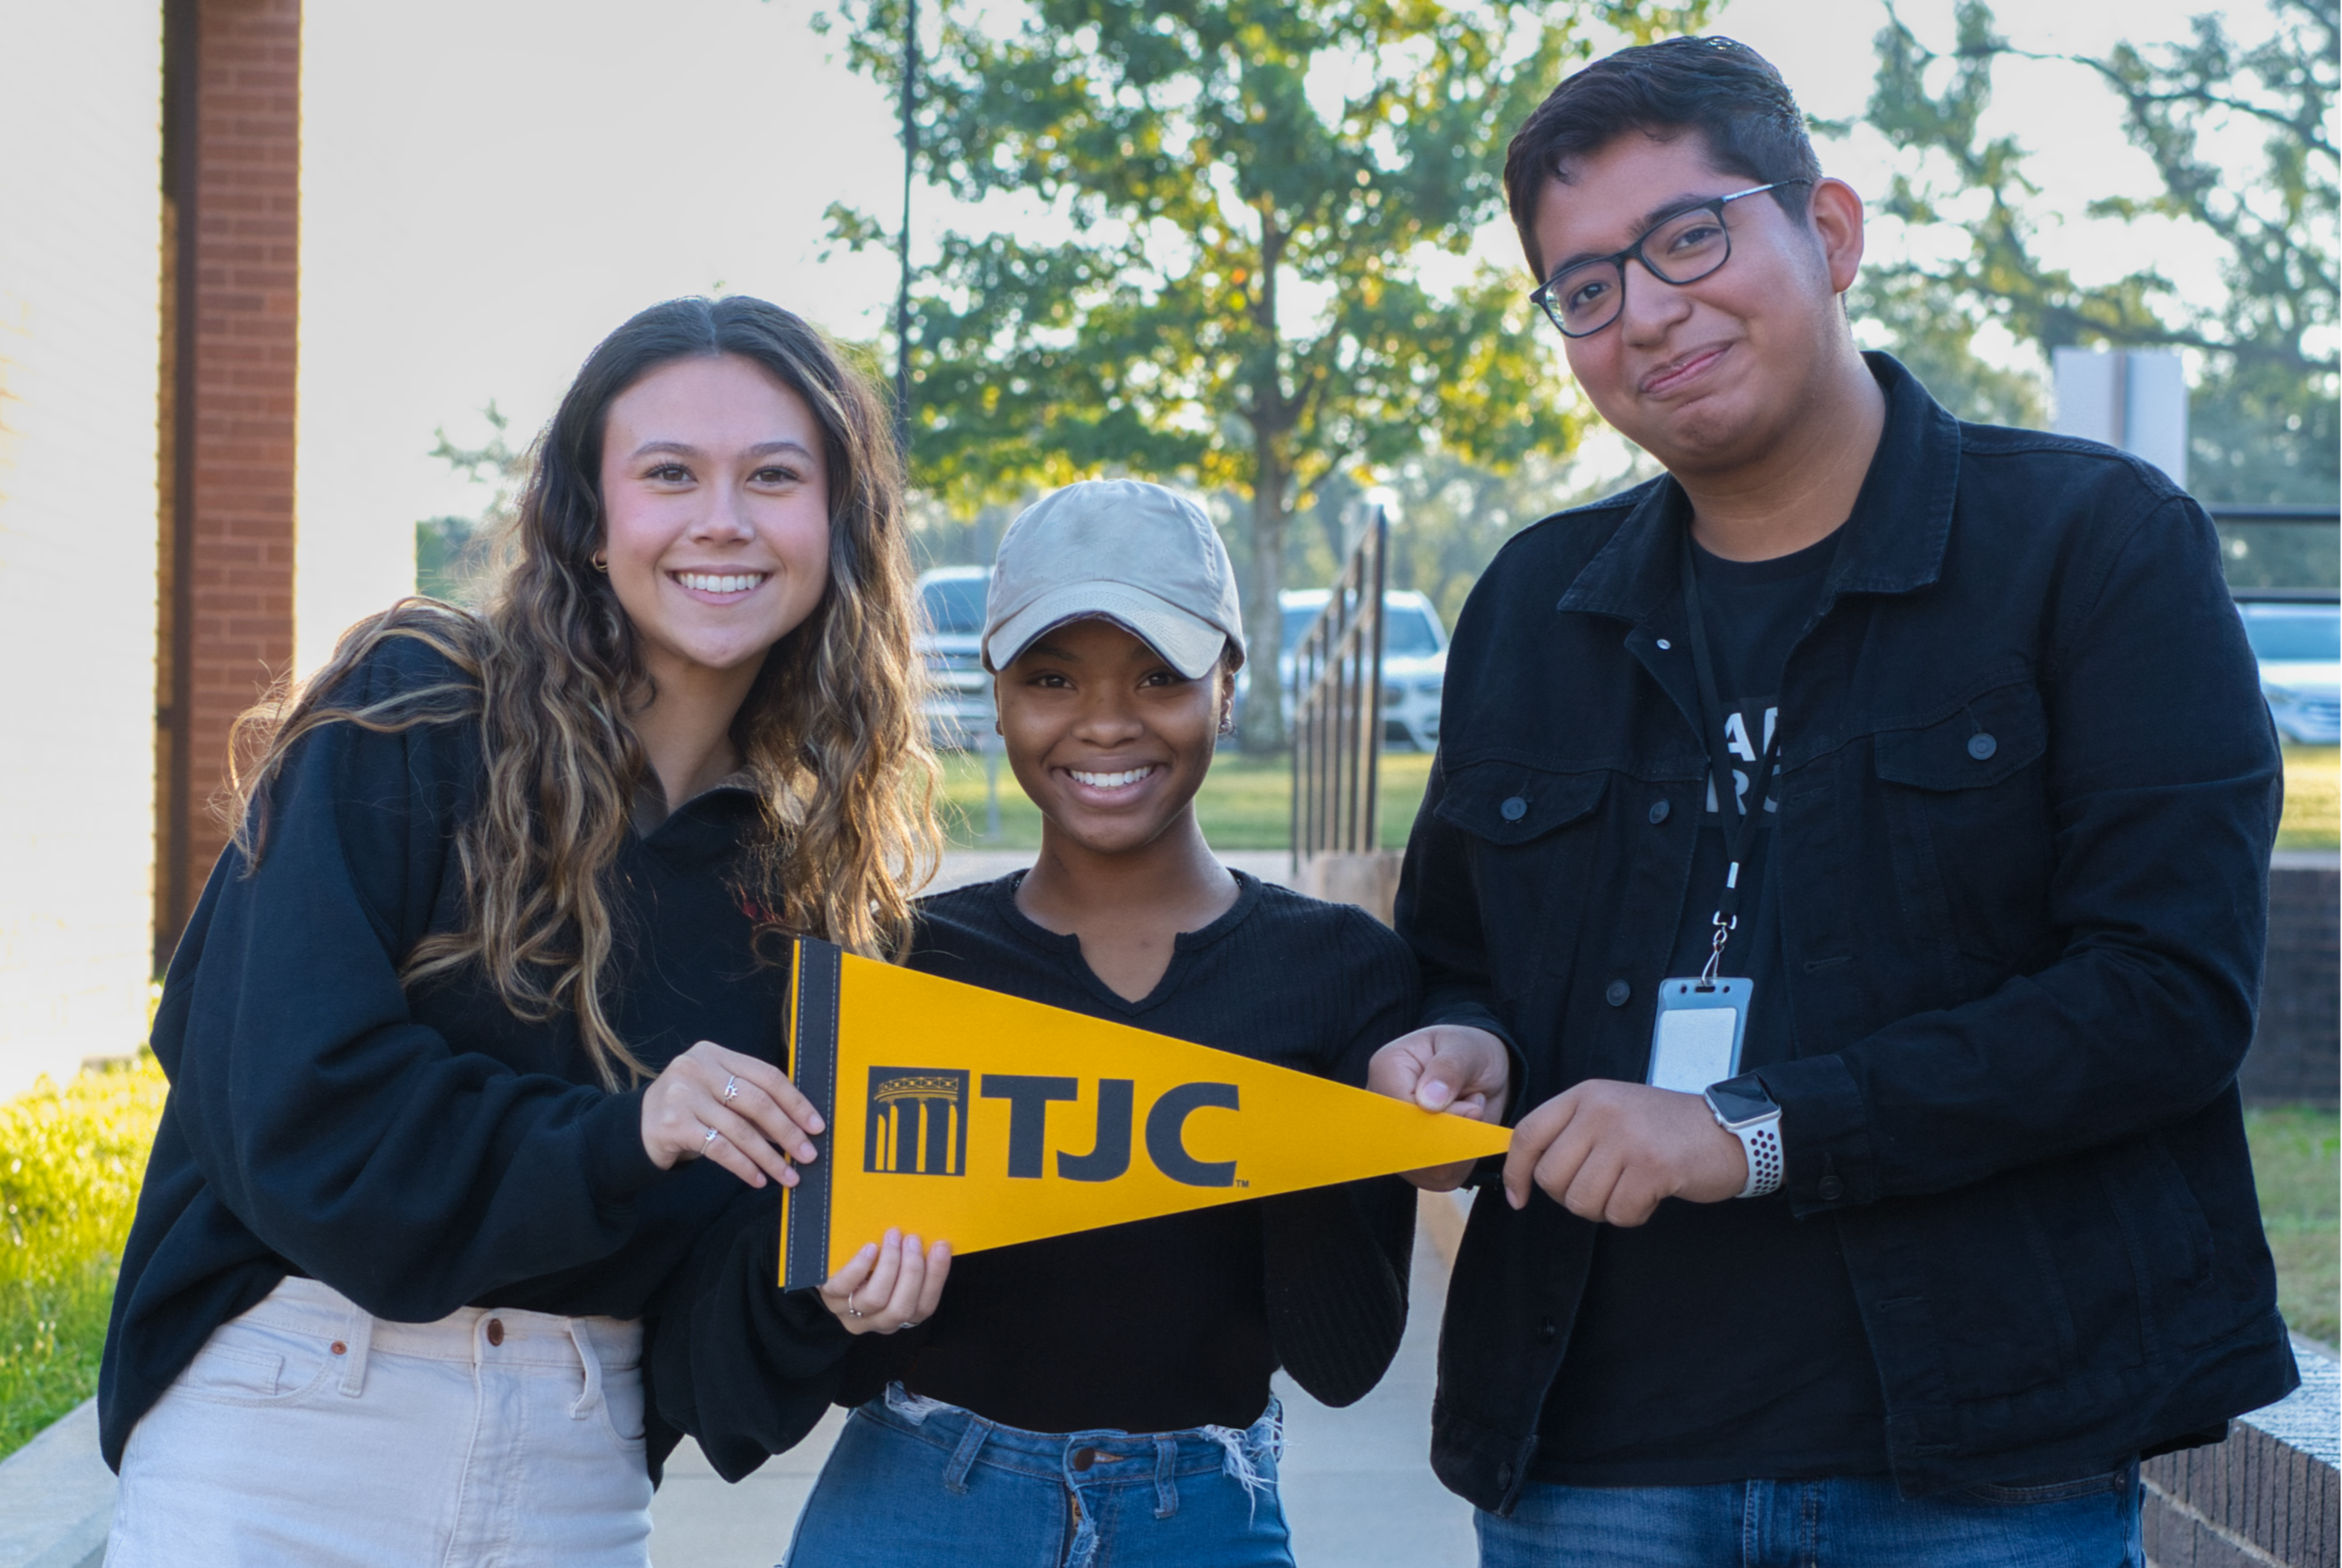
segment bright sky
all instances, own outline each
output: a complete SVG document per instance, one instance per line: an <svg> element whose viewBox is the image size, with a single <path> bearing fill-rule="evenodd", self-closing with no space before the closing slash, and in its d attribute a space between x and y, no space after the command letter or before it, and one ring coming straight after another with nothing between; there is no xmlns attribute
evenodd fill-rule
<svg viewBox="0 0 2342 1568"><path fill-rule="evenodd" d="M848 336L875 335L895 295L891 257L826 254L824 209L841 200L891 217L899 200L900 158L891 101L844 66L839 45L808 27L818 0L405 0L395 6L316 0L305 7L301 405L302 664L313 666L339 626L384 603L415 519L475 512L486 498L429 455L437 426L466 444L487 434L478 410L494 397L524 435L542 424L586 351L632 312L659 298L720 288L765 295ZM2054 202L2147 187L2145 160L2121 139L2108 100L2067 68L2005 65L1997 111L2030 147ZM1836 118L1858 113L1868 93L1880 0L1729 0L1716 28L1748 41L1779 65L1809 112ZM2101 50L2115 39L2176 39L2209 0L2061 0L2055 6L2001 7L2018 43L2036 49ZM1823 155L1867 195L1884 191L1884 149L1862 136ZM1951 0L1909 0L1902 13L1930 42L1949 42ZM950 224L939 198L926 199L914 241ZM2227 7L2232 27L2249 31L2257 5ZM1486 249L1509 257L1509 243L1492 234Z"/></svg>

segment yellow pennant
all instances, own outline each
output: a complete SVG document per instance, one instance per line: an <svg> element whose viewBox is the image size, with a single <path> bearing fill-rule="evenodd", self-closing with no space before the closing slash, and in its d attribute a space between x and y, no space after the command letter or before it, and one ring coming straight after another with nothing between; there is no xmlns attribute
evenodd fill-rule
<svg viewBox="0 0 2342 1568"><path fill-rule="evenodd" d="M816 1285L890 1225L951 1243L955 1255L1193 1209L1502 1153L1509 1132L1249 1058L840 953L836 945L806 938L796 944L791 1051L793 1078L821 1112L826 1129L784 1202L782 1286Z"/></svg>

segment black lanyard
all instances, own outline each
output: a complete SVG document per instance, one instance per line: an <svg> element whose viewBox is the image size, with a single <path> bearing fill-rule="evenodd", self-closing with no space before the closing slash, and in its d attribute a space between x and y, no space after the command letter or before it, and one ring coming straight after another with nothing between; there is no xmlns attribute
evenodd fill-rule
<svg viewBox="0 0 2342 1568"><path fill-rule="evenodd" d="M1681 538L1681 568L1689 637L1702 709L1702 739L1721 828L1728 803L1741 801L1717 744L1727 719L1718 693L1699 594L1688 524ZM1713 918L1712 951L1698 982L1703 990L1715 984L1725 947L1736 925L1741 896L1740 874L1751 849L1777 761L1779 740L1777 727L1763 746L1762 757L1750 784L1736 830L1727 830L1727 872Z"/></svg>

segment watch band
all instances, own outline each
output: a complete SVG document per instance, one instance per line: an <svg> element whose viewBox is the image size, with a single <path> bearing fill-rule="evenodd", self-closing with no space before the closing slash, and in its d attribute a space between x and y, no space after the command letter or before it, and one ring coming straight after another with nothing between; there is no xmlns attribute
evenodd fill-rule
<svg viewBox="0 0 2342 1568"><path fill-rule="evenodd" d="M1741 1141L1747 1167L1747 1178L1737 1198L1764 1197L1780 1190L1785 1176L1785 1156L1780 1131L1781 1111L1766 1092L1761 1081L1751 1074L1711 1086L1704 1097L1718 1125ZM1737 1114L1726 1112L1728 1103Z"/></svg>
<svg viewBox="0 0 2342 1568"><path fill-rule="evenodd" d="M1777 1110L1769 1115L1754 1122L1734 1125L1718 1118L1719 1124L1741 1142L1749 1169L1746 1182L1736 1198L1765 1197L1778 1191L1783 1183L1785 1164L1780 1133L1780 1113Z"/></svg>

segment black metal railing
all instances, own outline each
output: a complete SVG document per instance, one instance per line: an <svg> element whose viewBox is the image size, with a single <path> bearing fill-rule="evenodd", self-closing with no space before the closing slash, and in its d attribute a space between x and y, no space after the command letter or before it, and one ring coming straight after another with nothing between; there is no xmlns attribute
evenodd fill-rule
<svg viewBox="0 0 2342 1568"><path fill-rule="evenodd" d="M2234 594L2257 599L2335 600L2342 592L2342 508L2287 504L2207 505L2220 538L2223 569Z"/></svg>
<svg viewBox="0 0 2342 1568"><path fill-rule="evenodd" d="M1291 694L1293 765L1291 844L1296 873L1314 855L1373 853L1379 848L1378 778L1383 730L1382 704L1387 519L1382 507L1376 507L1331 591L1328 604L1295 650ZM1275 657L1272 650L1259 650L1256 657Z"/></svg>

